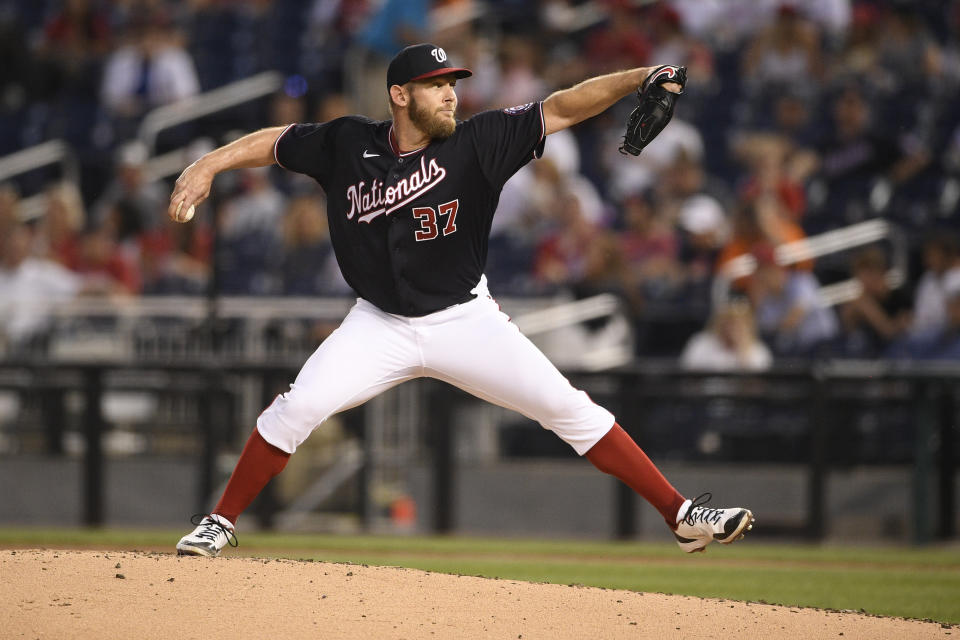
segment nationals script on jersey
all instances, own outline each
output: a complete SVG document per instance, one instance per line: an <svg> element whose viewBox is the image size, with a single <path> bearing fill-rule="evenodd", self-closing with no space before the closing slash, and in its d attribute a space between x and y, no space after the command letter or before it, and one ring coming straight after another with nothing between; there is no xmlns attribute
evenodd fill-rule
<svg viewBox="0 0 960 640"><path fill-rule="evenodd" d="M287 127L275 142L275 158L281 167L313 177L325 190L331 239L343 276L357 294L388 313L419 317L475 297L470 291L479 283L486 261L488 236L503 184L528 161L541 155L545 139L541 102L506 109L484 112L458 123L455 131L448 139L436 140L421 149L403 153L396 148L390 121L375 121L359 116L350 116L319 124L298 124Z"/></svg>
<svg viewBox="0 0 960 640"><path fill-rule="evenodd" d="M421 153L419 170L408 176L397 181L396 185L384 188L384 182L374 179L370 185L369 190L364 192L366 182L362 181L347 188L347 194L351 207L346 219L351 220L359 213L358 221L369 222L374 218L382 214L389 214L406 205L411 201L428 190L446 177L446 170L440 166L435 158L430 159L429 166L425 157Z"/></svg>

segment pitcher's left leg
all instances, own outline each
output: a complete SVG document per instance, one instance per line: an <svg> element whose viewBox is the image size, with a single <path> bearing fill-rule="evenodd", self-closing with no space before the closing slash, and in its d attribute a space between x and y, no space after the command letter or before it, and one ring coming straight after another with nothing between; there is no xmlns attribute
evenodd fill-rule
<svg viewBox="0 0 960 640"><path fill-rule="evenodd" d="M422 344L427 375L446 381L478 397L522 413L555 433L601 470L622 480L657 508L671 527L675 529L685 500L664 477L646 455L616 423L612 414L592 401L584 391L574 388L537 347L518 330L492 301L476 300L464 306L470 311L446 323L425 327Z"/></svg>

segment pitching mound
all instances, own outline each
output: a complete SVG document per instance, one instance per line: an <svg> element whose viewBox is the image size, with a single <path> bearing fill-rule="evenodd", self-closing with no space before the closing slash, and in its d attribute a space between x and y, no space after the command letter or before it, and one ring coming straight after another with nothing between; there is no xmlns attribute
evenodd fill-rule
<svg viewBox="0 0 960 640"><path fill-rule="evenodd" d="M243 558L181 558L165 554L132 552L7 550L0 557L0 635L4 638L104 638L238 640L245 638L380 639L464 638L543 639L685 638L845 638L948 638L952 631L934 623L688 597L455 576L398 568Z"/></svg>

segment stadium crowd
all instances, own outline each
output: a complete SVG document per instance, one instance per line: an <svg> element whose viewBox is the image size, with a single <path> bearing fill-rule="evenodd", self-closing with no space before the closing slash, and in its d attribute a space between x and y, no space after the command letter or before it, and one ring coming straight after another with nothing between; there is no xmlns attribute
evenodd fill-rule
<svg viewBox="0 0 960 640"><path fill-rule="evenodd" d="M523 168L505 187L491 233L487 273L492 290L501 296L613 293L624 299L633 319L638 355L679 357L689 367L763 369L777 357L960 358L960 249L954 237L960 215L960 2L876 0L484 0L187 0L16 0L0 4L0 156L55 138L66 140L78 154L80 179L71 183L39 169L0 184L0 322L10 344L26 338L37 328L14 313L24 299L59 300L78 295L203 294L213 281L222 295L349 296L327 239L324 194L313 181L273 168L240 171L218 178L211 200L190 225L174 225L165 216L171 178L153 180L144 171L152 155L178 148L205 149L262 126L333 118L350 112L387 117L383 83L386 61L408 42L433 41L476 75L458 84L459 116L534 101L592 75L635 66L668 63L687 65L690 80L673 122L637 159L617 153L630 99L574 129L549 136L544 158ZM136 136L146 112L266 70L279 70L287 80L275 96L174 127L151 148ZM884 242L785 265L777 260L776 246L873 218L891 222L908 249L907 272L900 287L889 284L893 245ZM724 265L742 255L753 256L755 272L733 280L723 303L711 294ZM827 307L818 295L819 287L853 277L859 285L846 302ZM26 216L19 202L36 192L44 195L43 211Z"/></svg>

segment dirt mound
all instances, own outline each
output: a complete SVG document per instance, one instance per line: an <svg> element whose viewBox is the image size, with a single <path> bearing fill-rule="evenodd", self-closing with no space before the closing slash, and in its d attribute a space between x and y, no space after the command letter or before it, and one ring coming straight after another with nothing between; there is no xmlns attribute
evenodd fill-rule
<svg viewBox="0 0 960 640"><path fill-rule="evenodd" d="M245 638L406 639L438 638L569 639L660 638L709 639L742 637L759 638L957 638L960 633L933 623L729 601L447 575L397 568L282 560L181 558L159 553L92 551L0 550L0 638L104 638L240 640Z"/></svg>

